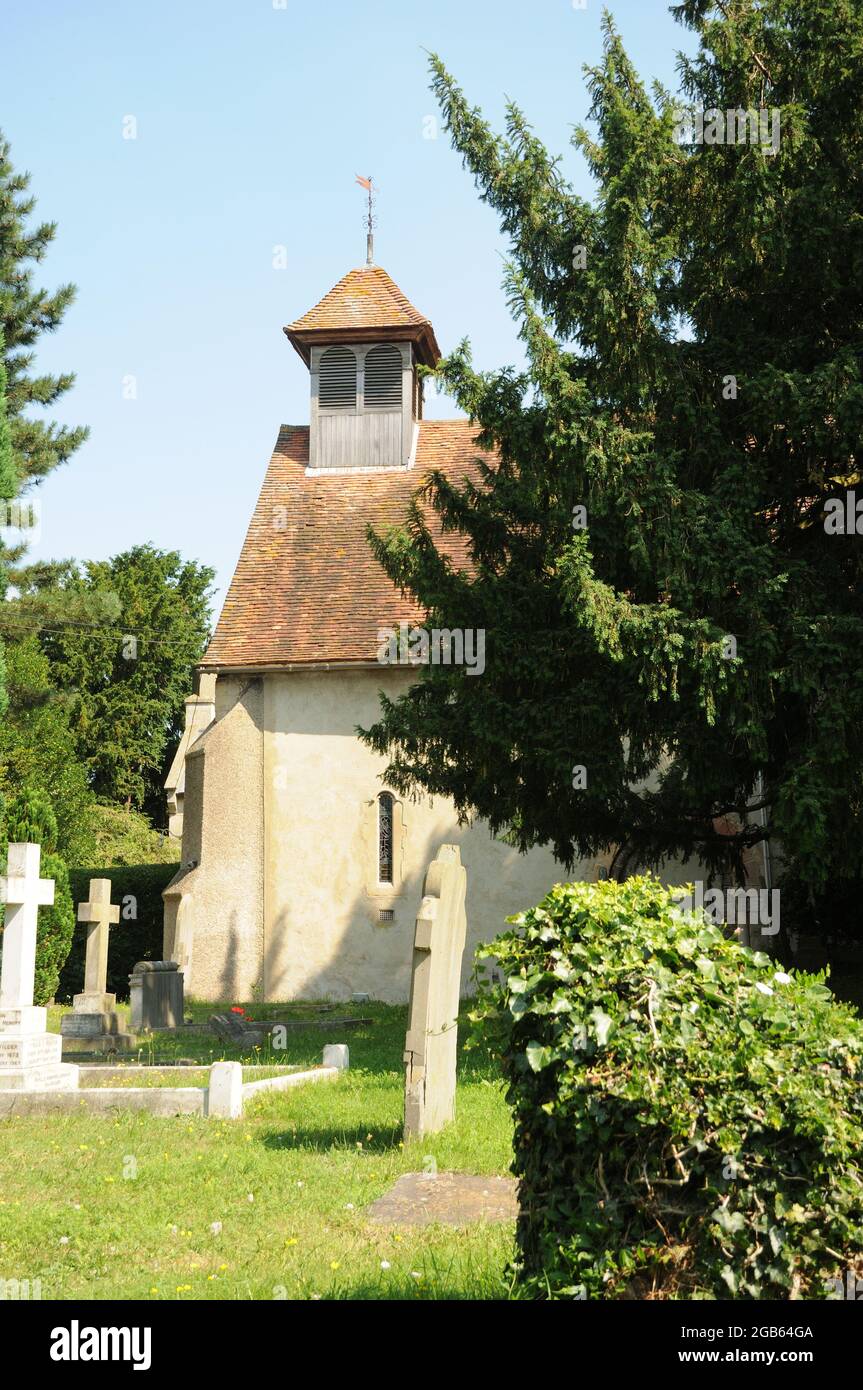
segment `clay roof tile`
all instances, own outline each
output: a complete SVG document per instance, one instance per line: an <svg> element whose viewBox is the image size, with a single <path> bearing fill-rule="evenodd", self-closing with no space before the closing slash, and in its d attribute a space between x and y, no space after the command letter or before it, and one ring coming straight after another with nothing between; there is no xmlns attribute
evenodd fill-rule
<svg viewBox="0 0 863 1390"><path fill-rule="evenodd" d="M369 523L379 532L404 520L411 500L429 470L438 469L455 482L479 475L478 460L494 461L475 444L476 427L467 420L422 421L414 467L390 471L307 475L309 427L282 426L229 590L203 665L210 668L253 668L321 662L343 663L376 660L378 628L421 622L425 616L412 599L395 589L371 553L365 533ZM458 565L468 567L469 559L463 535L442 534L432 521L440 549Z"/></svg>

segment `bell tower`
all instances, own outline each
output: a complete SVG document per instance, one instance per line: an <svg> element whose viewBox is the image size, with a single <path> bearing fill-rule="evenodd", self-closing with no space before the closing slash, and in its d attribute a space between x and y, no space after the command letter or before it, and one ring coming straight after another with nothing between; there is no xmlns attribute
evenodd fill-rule
<svg viewBox="0 0 863 1390"><path fill-rule="evenodd" d="M420 365L435 366L441 355L430 321L416 310L382 268L372 264L350 271L317 305L283 331L309 368L311 382L309 472L322 474L409 468L413 462L422 407L422 386L417 369Z"/></svg>

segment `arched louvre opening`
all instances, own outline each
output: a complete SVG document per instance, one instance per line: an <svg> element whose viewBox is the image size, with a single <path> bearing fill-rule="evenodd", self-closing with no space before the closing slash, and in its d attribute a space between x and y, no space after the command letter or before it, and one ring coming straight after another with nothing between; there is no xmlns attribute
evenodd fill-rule
<svg viewBox="0 0 863 1390"><path fill-rule="evenodd" d="M385 791L378 796L378 878L381 883L393 884L393 796Z"/></svg>
<svg viewBox="0 0 863 1390"><path fill-rule="evenodd" d="M367 409L379 409L396 410L402 407L402 357L398 348L391 344L384 344L370 349L365 358L364 381L364 404Z"/></svg>
<svg viewBox="0 0 863 1390"><path fill-rule="evenodd" d="M318 403L320 408L329 409L356 409L357 399L357 359L353 350L346 347L330 347L322 354L319 365Z"/></svg>

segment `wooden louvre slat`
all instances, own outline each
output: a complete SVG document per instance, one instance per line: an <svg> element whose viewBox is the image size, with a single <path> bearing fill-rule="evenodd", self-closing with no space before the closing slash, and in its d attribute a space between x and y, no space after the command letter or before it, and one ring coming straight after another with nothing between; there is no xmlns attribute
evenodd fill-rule
<svg viewBox="0 0 863 1390"><path fill-rule="evenodd" d="M399 349L392 345L383 345L373 348L366 354L364 376L364 403L366 408L400 409L402 402L402 358Z"/></svg>
<svg viewBox="0 0 863 1390"><path fill-rule="evenodd" d="M321 357L319 367L319 406L326 409L345 408L355 409L357 394L357 361L355 353L348 347L333 347L326 350Z"/></svg>

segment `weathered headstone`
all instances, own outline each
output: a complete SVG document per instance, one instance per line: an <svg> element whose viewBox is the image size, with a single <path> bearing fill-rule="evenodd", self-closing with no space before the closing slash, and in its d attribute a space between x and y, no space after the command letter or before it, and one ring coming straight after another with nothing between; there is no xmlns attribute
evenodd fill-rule
<svg viewBox="0 0 863 1390"><path fill-rule="evenodd" d="M131 1026L135 1031L182 1027L184 1022L184 1012L183 975L175 961L144 961L136 964L130 977L130 1000Z"/></svg>
<svg viewBox="0 0 863 1390"><path fill-rule="evenodd" d="M77 1088L78 1084L78 1066L61 1063L62 1037L46 1031L47 1009L33 1005L36 953L38 906L52 904L54 899L54 881L39 878L40 845L25 843L13 843L8 846L8 874L0 879L0 901L6 904L0 975L0 1090L34 1091Z"/></svg>
<svg viewBox="0 0 863 1390"><path fill-rule="evenodd" d="M457 1026L462 958L466 932L465 900L466 876L457 845L442 845L426 874L421 905L415 928L408 1028L405 1045L405 1138L418 1137L438 1130L454 1118L456 1078Z"/></svg>
<svg viewBox="0 0 863 1390"><path fill-rule="evenodd" d="M115 994L106 992L109 927L119 921L119 907L111 903L111 881L107 879L90 879L89 884L89 901L78 905L78 921L88 924L86 948L84 991L73 997L73 1010L61 1019L61 1030L66 1051L128 1050L136 1045L136 1037L123 1029L121 1016L116 1012Z"/></svg>

